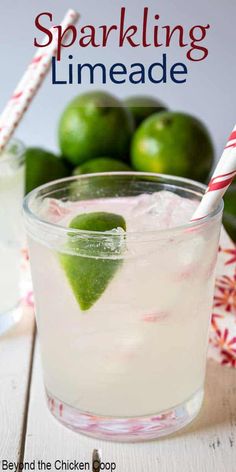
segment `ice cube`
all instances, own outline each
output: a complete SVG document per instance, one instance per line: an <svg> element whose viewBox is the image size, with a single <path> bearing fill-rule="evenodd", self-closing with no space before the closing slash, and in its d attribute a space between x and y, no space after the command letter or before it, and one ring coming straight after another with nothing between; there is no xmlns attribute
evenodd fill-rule
<svg viewBox="0 0 236 472"><path fill-rule="evenodd" d="M181 260L182 264L186 266L187 265L191 264L196 261L201 260L203 251L204 251L206 244L204 237L200 236L195 236L195 237L188 241L184 242L186 246L185 251L182 251Z"/></svg>
<svg viewBox="0 0 236 472"><path fill-rule="evenodd" d="M66 203L62 201L56 199L50 198L46 198L42 201L40 201L34 205L38 207L39 208L34 208L34 210L40 217L41 218L48 222L54 223L58 223L62 221L61 220L65 218L65 215L67 215L70 213L70 209Z"/></svg>
<svg viewBox="0 0 236 472"><path fill-rule="evenodd" d="M179 195L169 191L162 191L151 194L144 194L136 197L132 208L130 208L130 228L132 224L132 231L137 230L138 225L139 230L148 231L156 231L154 230L169 228L181 225L189 222L192 215L197 205L197 203L188 199L180 197Z"/></svg>

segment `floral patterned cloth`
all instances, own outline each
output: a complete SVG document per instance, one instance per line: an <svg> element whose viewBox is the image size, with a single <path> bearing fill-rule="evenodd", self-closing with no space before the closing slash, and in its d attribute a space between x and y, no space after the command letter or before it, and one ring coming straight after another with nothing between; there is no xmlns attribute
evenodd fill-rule
<svg viewBox="0 0 236 472"><path fill-rule="evenodd" d="M212 358L222 364L234 367L236 368L236 247L232 242L224 229L222 229L216 272L216 280L210 334L208 357ZM29 267L28 254L27 250L22 250L22 270L24 274L22 282L22 305L27 307L33 311L34 309L34 302Z"/></svg>
<svg viewBox="0 0 236 472"><path fill-rule="evenodd" d="M213 358L222 364L225 364L236 368L236 247L230 239L224 229L222 229L216 272L216 279L210 335L210 345L208 353L209 357Z"/></svg>

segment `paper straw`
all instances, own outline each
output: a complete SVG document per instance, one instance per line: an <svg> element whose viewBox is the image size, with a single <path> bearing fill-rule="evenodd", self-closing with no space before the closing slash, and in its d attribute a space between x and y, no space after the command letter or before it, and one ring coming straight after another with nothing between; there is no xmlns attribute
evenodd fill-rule
<svg viewBox="0 0 236 472"><path fill-rule="evenodd" d="M56 31L53 27L51 30L53 37L51 44L43 48L39 48L25 72L0 117L0 152L3 150L26 111L31 101L44 79L50 68L52 56L57 52L57 42ZM71 25L76 23L79 17L79 14L70 8L61 24L62 30L63 31ZM47 37L42 44L47 43Z"/></svg>
<svg viewBox="0 0 236 472"><path fill-rule="evenodd" d="M236 175L236 125L232 132L224 149L224 151L218 163L211 179L209 183L206 191L199 205L192 218L192 221L200 219L208 215L218 204Z"/></svg>

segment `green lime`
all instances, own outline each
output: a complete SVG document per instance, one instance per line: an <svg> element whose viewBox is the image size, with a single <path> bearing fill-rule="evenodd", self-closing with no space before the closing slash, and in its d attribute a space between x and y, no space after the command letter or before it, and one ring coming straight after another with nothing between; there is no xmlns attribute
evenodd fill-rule
<svg viewBox="0 0 236 472"><path fill-rule="evenodd" d="M224 199L224 211L236 217L236 181L233 182L235 183L232 183L225 194Z"/></svg>
<svg viewBox="0 0 236 472"><path fill-rule="evenodd" d="M90 242L86 247L86 256L78 255L60 254L60 260L62 267L65 272L76 299L80 306L81 310L85 311L92 307L94 303L98 300L106 288L109 282L114 276L121 264L122 260L114 257L122 254L121 236L117 235L116 244L109 244L109 241L101 238L99 242L99 254L104 257L98 257L98 241ZM105 232L120 228L126 231L126 223L122 216L110 213L102 212L96 212L92 213L80 214L73 219L68 227L84 231L90 231ZM78 238L76 242L68 234L68 248L79 253L83 253L84 249L84 238Z"/></svg>
<svg viewBox="0 0 236 472"><path fill-rule="evenodd" d="M105 155L117 158L125 159L129 152L130 142L134 128L133 118L131 114L121 101L109 94L102 91L83 93L75 98L65 109L61 117L59 125L59 140L61 151L66 158L75 165L79 165L84 162L97 157Z"/></svg>
<svg viewBox="0 0 236 472"><path fill-rule="evenodd" d="M229 187L224 197L224 206L223 223L227 231L232 239L236 242L236 182Z"/></svg>
<svg viewBox="0 0 236 472"><path fill-rule="evenodd" d="M41 185L50 181L65 177L69 175L69 171L67 167L62 158L59 157L52 153L40 148L32 148L27 149L25 154L26 170L26 193Z"/></svg>
<svg viewBox="0 0 236 472"><path fill-rule="evenodd" d="M82 199L99 198L103 196L104 197L117 195L116 194L117 181L112 179L108 180L102 176L94 178L81 180L77 182L72 182L70 188L70 195L73 200ZM123 171L131 171L131 169L126 163L110 158L96 158L92 160L82 164L74 169L73 175L78 175L94 173L110 172Z"/></svg>
<svg viewBox="0 0 236 472"><path fill-rule="evenodd" d="M91 173L107 172L124 171L131 171L131 168L125 163L121 161L107 157L99 157L101 158L96 158L82 164L74 169L73 174L74 175L86 174Z"/></svg>
<svg viewBox="0 0 236 472"><path fill-rule="evenodd" d="M225 228L228 234L235 243L236 243L236 216L234 216L228 213L224 213L223 216L223 225Z"/></svg>
<svg viewBox="0 0 236 472"><path fill-rule="evenodd" d="M185 177L201 181L206 181L212 166L214 158L214 151L211 138L205 126L197 119L190 115L176 112L162 112L153 115L143 122L134 134L131 149L131 159L133 167L139 171L169 174Z"/></svg>
<svg viewBox="0 0 236 472"><path fill-rule="evenodd" d="M161 112L167 110L167 107L159 100L152 97L146 96L134 96L125 98L124 103L129 109L133 116L135 123L136 128L147 118L152 114Z"/></svg>

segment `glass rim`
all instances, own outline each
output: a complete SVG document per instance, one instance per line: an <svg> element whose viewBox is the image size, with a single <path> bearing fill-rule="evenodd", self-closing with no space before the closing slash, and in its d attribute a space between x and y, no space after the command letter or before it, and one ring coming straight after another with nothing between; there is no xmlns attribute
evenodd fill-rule
<svg viewBox="0 0 236 472"><path fill-rule="evenodd" d="M20 139L16 138L11 138L4 149L0 153L0 165L4 163L5 164L12 161L17 161L21 159L24 154L25 150L25 146L24 144ZM15 145L13 144L17 145L17 152L15 153L11 152L9 149L10 146ZM3 154L6 153L6 155Z"/></svg>
<svg viewBox="0 0 236 472"><path fill-rule="evenodd" d="M206 185L197 181L183 177L165 174L130 171L121 171L117 172L108 172L84 174L64 178L51 181L36 188L30 192L24 197L23 204L23 213L30 223L34 222L45 228L69 235L85 236L93 238L97 237L101 238L106 237L116 238L121 236L113 233L87 230L81 230L47 221L43 218L39 217L35 212L30 209L29 204L40 192L60 184L66 184L84 179L109 176L136 177L150 177L160 179L164 182L164 180L171 182L177 187L176 183L181 183L191 185L196 187L196 191L201 191L203 195L207 187ZM183 224L167 228L153 230L128 232L124 230L123 235L135 236L157 234L167 234L186 230L199 228L218 217L223 211L224 206L223 199L221 199L217 207L204 217L200 219Z"/></svg>

